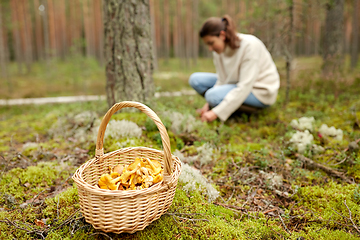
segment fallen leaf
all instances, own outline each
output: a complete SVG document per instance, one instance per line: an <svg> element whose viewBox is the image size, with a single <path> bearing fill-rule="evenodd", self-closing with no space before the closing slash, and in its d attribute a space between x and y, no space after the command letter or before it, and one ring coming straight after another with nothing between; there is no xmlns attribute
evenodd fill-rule
<svg viewBox="0 0 360 240"><path fill-rule="evenodd" d="M41 226L39 227L44 228L45 224L42 220L39 220L35 219L35 222L36 226Z"/></svg>

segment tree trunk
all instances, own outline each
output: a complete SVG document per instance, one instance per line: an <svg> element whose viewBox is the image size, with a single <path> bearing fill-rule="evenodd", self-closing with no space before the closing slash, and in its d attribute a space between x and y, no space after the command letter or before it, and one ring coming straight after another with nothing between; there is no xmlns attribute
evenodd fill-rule
<svg viewBox="0 0 360 240"><path fill-rule="evenodd" d="M176 28L177 32L177 36L178 40L177 39L178 47L178 51L177 49L178 55L178 56L180 59L180 64L182 68L184 65L183 61L185 48L184 47L184 37L185 37L182 21L182 1L180 0L178 0L176 1L177 5L176 12L177 24Z"/></svg>
<svg viewBox="0 0 360 240"><path fill-rule="evenodd" d="M46 0L42 0L42 4L44 7L43 11L42 12L43 21L44 37L44 53L45 51L44 57L47 64L48 64L49 56L50 52L50 48L49 23L49 17L48 12L49 14L48 3L47 5L48 1Z"/></svg>
<svg viewBox="0 0 360 240"><path fill-rule="evenodd" d="M42 60L44 58L43 53L43 46L42 29L43 31L41 24L41 16L42 10L41 12L39 8L40 6L39 0L34 0L35 21L35 36L36 48L37 58L38 60Z"/></svg>
<svg viewBox="0 0 360 240"><path fill-rule="evenodd" d="M67 54L67 34L66 11L66 1L63 0L58 2L59 6L57 7L59 7L58 11L59 11L58 15L60 22L58 30L60 30L58 35L60 38L61 43L59 47L60 47L61 51L61 58L64 60Z"/></svg>
<svg viewBox="0 0 360 240"><path fill-rule="evenodd" d="M193 26L193 50L192 48L193 54L193 61L194 65L197 65L197 61L199 52L199 29L198 18L199 14L198 9L198 4L199 4L198 0L193 0L193 22L192 20Z"/></svg>
<svg viewBox="0 0 360 240"><path fill-rule="evenodd" d="M155 20L155 13L154 9L155 5L154 4L154 0L149 0L150 15L151 27L151 39L153 55L154 60L153 61L153 66L154 70L158 70L158 57L156 43L156 37Z"/></svg>
<svg viewBox="0 0 360 240"><path fill-rule="evenodd" d="M70 3L70 8L71 28L70 32L71 34L71 49L73 53L77 54L81 54L81 46L80 42L81 40L81 36L82 18L81 20L82 15L81 13L82 11L81 6L79 0L71 0Z"/></svg>
<svg viewBox="0 0 360 240"><path fill-rule="evenodd" d="M359 0L354 0L353 18L352 29L352 41L351 60L351 69L353 69L356 67L358 59L358 53L359 35Z"/></svg>
<svg viewBox="0 0 360 240"><path fill-rule="evenodd" d="M86 57L90 57L91 55L91 43L90 34L89 17L89 13L88 0L84 0L83 2L82 0L83 6L82 5L83 9L84 29L85 36L86 48Z"/></svg>
<svg viewBox="0 0 360 240"><path fill-rule="evenodd" d="M192 44L192 17L191 4L191 0L187 0L185 4L186 14L185 13L186 18L185 37L185 49L186 57L185 55L186 61L186 66L188 70L190 67L190 63Z"/></svg>
<svg viewBox="0 0 360 240"><path fill-rule="evenodd" d="M51 56L56 58L57 56L57 42L55 28L55 15L54 4L53 0L48 0L47 3L47 10L48 16L47 14L48 19L50 43L50 50L49 48L50 54Z"/></svg>
<svg viewBox="0 0 360 240"><path fill-rule="evenodd" d="M170 54L170 21L169 4L169 0L164 0L164 39L165 45L164 54L166 61L168 61Z"/></svg>
<svg viewBox="0 0 360 240"><path fill-rule="evenodd" d="M344 59L343 49L344 37L344 17L343 13L344 9L344 0L335 0L327 4L327 8L326 17L324 38L323 53L323 76L328 77L334 73L342 70Z"/></svg>
<svg viewBox="0 0 360 240"><path fill-rule="evenodd" d="M2 78L7 79L8 77L7 67L6 56L5 46L4 35L3 20L2 7L0 2L0 65L1 73Z"/></svg>
<svg viewBox="0 0 360 240"><path fill-rule="evenodd" d="M105 46L106 71L107 83L106 87L107 95L107 99L109 107L116 103L124 100L137 101L145 103L153 98L154 94L154 85L152 76L153 68L153 59L151 39L151 28L149 6L149 0L137 0L129 1L105 0L103 5L107 12L104 14Z"/></svg>
<svg viewBox="0 0 360 240"><path fill-rule="evenodd" d="M19 21L18 17L17 4L15 0L11 0L13 1L10 1L11 11L11 17L13 25L12 29L14 42L15 46L14 45L15 59L18 65L18 71L21 75L22 71L23 59L21 44L21 40L19 26Z"/></svg>
<svg viewBox="0 0 360 240"><path fill-rule="evenodd" d="M104 56L103 52L104 48L103 43L103 18L101 8L102 10L102 1L100 0L94 0L94 4L95 4L94 8L95 14L95 24L96 34L95 32L96 39L96 43L97 55L96 53L99 62L101 66L104 64Z"/></svg>
<svg viewBox="0 0 360 240"><path fill-rule="evenodd" d="M23 20L24 26L23 24L24 40L25 58L26 62L27 72L28 74L31 70L31 66L33 58L32 53L32 37L31 35L32 31L32 27L30 14L29 9L29 5L28 1L24 0L22 0L22 10L21 14L23 15Z"/></svg>

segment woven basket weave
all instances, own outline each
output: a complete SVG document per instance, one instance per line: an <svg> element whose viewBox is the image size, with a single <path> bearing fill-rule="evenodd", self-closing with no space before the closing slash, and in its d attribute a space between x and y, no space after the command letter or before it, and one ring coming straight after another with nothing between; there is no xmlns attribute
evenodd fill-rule
<svg viewBox="0 0 360 240"><path fill-rule="evenodd" d="M143 229L166 212L172 203L178 179L181 172L181 163L179 159L171 154L170 141L166 129L157 115L149 107L137 102L124 101L116 104L107 112L102 121L98 132L96 146L95 158L88 161L79 167L74 174L73 178L77 186L81 210L87 222L93 225L94 228L106 232L123 233L121 232L133 233ZM126 107L134 107L145 113L154 121L157 126L161 136L164 151L143 147L138 147L124 148L104 154L103 147L104 134L108 123L112 115L117 111ZM163 181L143 190L130 190L126 191L118 190L113 191L101 189L97 186L98 181L101 175L105 173L109 173L109 166L113 167L118 164L128 164L134 161L136 157L145 158L159 161L162 165L164 169L164 177Z"/></svg>

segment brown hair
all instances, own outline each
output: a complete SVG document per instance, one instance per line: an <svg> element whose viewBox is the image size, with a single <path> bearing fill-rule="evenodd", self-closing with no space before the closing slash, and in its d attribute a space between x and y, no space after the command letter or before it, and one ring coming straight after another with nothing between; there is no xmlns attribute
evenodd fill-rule
<svg viewBox="0 0 360 240"><path fill-rule="evenodd" d="M234 49L239 48L240 44L240 40L236 34L236 30L235 25L232 19L229 15L224 15L223 18L213 17L207 19L203 25L199 32L200 37L202 38L208 35L213 36L219 36L221 31L225 32L226 39L225 37L225 43L230 46L230 48Z"/></svg>

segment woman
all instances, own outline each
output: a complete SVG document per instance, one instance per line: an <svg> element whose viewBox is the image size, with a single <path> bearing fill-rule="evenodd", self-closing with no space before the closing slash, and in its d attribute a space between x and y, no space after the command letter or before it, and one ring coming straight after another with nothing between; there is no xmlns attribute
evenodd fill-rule
<svg viewBox="0 0 360 240"><path fill-rule="evenodd" d="M279 75L273 59L263 43L256 37L252 35L237 33L232 20L227 14L222 18L212 17L206 20L199 33L201 38L213 53L213 59L216 70L216 74L212 73L194 73L190 76L189 83L198 93L205 97L207 102L202 108L198 110L201 116L201 120L210 122L218 118L225 122L233 112L244 107L249 106L256 108L264 108L273 104L276 100L278 91L280 84Z"/></svg>

